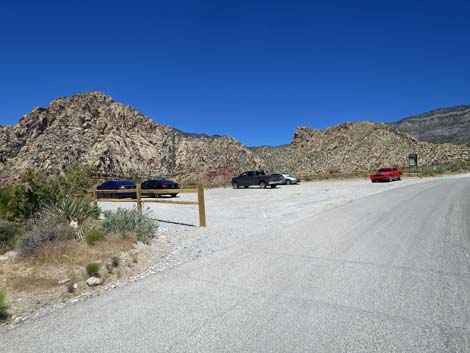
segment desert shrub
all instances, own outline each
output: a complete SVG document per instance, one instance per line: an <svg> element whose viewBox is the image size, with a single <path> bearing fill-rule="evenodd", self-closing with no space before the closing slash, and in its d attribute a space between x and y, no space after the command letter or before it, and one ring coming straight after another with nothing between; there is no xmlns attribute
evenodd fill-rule
<svg viewBox="0 0 470 353"><path fill-rule="evenodd" d="M13 244L19 236L21 231L21 227L19 224L7 221L0 221L0 246L9 246Z"/></svg>
<svg viewBox="0 0 470 353"><path fill-rule="evenodd" d="M144 212L140 212L134 208L134 209L119 208L115 211L104 211L105 218L103 226L107 233L130 233L136 235L137 239L145 243L149 243L158 227L158 223L149 217L148 213Z"/></svg>
<svg viewBox="0 0 470 353"><path fill-rule="evenodd" d="M88 245L93 245L98 241L103 240L105 236L105 234L104 230L100 227L95 227L89 229L84 232L84 236L83 236L85 240Z"/></svg>
<svg viewBox="0 0 470 353"><path fill-rule="evenodd" d="M111 263L113 267L118 267L120 263L120 257L116 255L111 257Z"/></svg>
<svg viewBox="0 0 470 353"><path fill-rule="evenodd" d="M43 207L43 212L47 217L56 219L58 221L66 223L73 221L76 221L79 225L89 218L96 219L100 216L100 210L98 206L92 204L90 199L86 197L77 197L71 196L69 197L65 197L54 204L52 203L48 204Z"/></svg>
<svg viewBox="0 0 470 353"><path fill-rule="evenodd" d="M23 222L30 218L41 210L44 204L58 204L61 200L66 199L78 193L84 193L93 183L90 178L91 172L90 168L75 164L70 167L64 175L51 176L35 171L29 170L22 174L20 179L23 184L15 185L9 185L0 187L0 216L10 221Z"/></svg>
<svg viewBox="0 0 470 353"><path fill-rule="evenodd" d="M32 255L39 249L49 242L53 241L74 239L75 235L75 230L67 224L54 222L55 221L47 219L32 225L31 229L25 232L18 240L16 245L18 253L22 256L27 256Z"/></svg>
<svg viewBox="0 0 470 353"><path fill-rule="evenodd" d="M93 262L85 265L85 269L87 274L90 276L98 276L101 265L98 263Z"/></svg>
<svg viewBox="0 0 470 353"><path fill-rule="evenodd" d="M0 320L5 319L8 317L8 306L6 303L6 293L5 291L0 289Z"/></svg>
<svg viewBox="0 0 470 353"><path fill-rule="evenodd" d="M26 185L9 185L0 188L0 214L9 221L22 222L29 218L39 209L37 200L35 195L33 195Z"/></svg>
<svg viewBox="0 0 470 353"><path fill-rule="evenodd" d="M54 177L53 183L54 185L55 193L54 197L56 202L57 202L64 198L67 198L73 195L81 193L85 193L89 188L93 186L93 182L90 178L92 175L92 168L76 163L70 166L66 171L65 175L61 175Z"/></svg>

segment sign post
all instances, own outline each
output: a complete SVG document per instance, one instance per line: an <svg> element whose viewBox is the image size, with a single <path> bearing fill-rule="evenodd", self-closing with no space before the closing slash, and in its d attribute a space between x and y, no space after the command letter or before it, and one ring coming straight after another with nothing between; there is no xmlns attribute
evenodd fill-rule
<svg viewBox="0 0 470 353"><path fill-rule="evenodd" d="M414 172L418 173L419 169L418 168L418 160L417 155L416 153L412 153L408 155L409 165L409 173L410 175L413 168L413 172Z"/></svg>

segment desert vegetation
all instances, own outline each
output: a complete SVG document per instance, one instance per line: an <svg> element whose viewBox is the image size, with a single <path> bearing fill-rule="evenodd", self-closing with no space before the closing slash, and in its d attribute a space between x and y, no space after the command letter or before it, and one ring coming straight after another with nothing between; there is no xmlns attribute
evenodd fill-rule
<svg viewBox="0 0 470 353"><path fill-rule="evenodd" d="M86 191L94 184L90 179L91 169L78 165L74 165L63 175L52 176L28 171L21 176L21 182L14 185L5 185L0 187L0 253L2 265L0 269L0 319L7 319L6 293L15 300L10 302L9 310L18 311L16 302L22 303L24 297L31 299L41 294L58 298L85 290L91 286L102 284L106 280L113 280L130 273L129 269L137 263L135 249L141 243L149 244L159 225L145 212L140 212L135 209L119 209L105 212L105 220L100 219L101 211L86 195ZM90 276L100 281L89 282Z"/></svg>

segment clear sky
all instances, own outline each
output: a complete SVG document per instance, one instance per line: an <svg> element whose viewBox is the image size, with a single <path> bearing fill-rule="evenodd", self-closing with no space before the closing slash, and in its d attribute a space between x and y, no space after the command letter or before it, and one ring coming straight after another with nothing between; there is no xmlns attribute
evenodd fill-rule
<svg viewBox="0 0 470 353"><path fill-rule="evenodd" d="M0 124L13 124L36 106L46 106L57 97L93 90L100 90L123 103L131 105L156 121L185 131L234 136L247 146L289 143L296 127L302 125L314 128L324 128L345 121L370 120L388 122L441 107L470 103L470 6L468 1L314 1L276 0L152 1L17 1L3 1L0 8Z"/></svg>

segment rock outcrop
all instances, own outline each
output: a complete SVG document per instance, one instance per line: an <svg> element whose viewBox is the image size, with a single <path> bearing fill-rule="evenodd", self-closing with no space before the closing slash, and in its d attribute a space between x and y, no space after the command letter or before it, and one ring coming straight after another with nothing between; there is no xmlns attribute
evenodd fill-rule
<svg viewBox="0 0 470 353"><path fill-rule="evenodd" d="M36 108L30 113L24 116L16 126L0 126L0 175L4 177L14 176L29 168L43 170L52 173L60 173L73 163L78 162L89 165L98 173L117 175L135 175L159 177L175 177L181 180L198 179L209 171L226 169L235 165L241 169L257 168L261 161L248 149L235 139L223 136L211 137L186 135L168 126L160 125L129 106L113 101L111 97L99 92L91 92L72 96L68 98L64 97L54 100L48 108Z"/></svg>
<svg viewBox="0 0 470 353"><path fill-rule="evenodd" d="M420 141L408 134L399 131L389 125L369 122L343 123L325 130L314 130L304 127L298 127L290 144L278 147L265 147L252 148L253 152L263 161L269 170L288 171L301 175L312 175L336 172L349 173L370 170L382 165L389 165L406 166L409 153L417 152L421 164L441 163L445 162L466 160L470 160L470 148L448 144L434 144Z"/></svg>
<svg viewBox="0 0 470 353"><path fill-rule="evenodd" d="M450 108L438 109L427 113L406 118L391 124L393 126L399 130L410 134L422 141L437 143L470 144L470 106L458 106Z"/></svg>
<svg viewBox="0 0 470 353"><path fill-rule="evenodd" d="M461 145L435 144L420 141L408 134L399 131L390 125L369 122L355 123L344 123L322 131L301 127L297 129L291 144L275 147L248 148L232 137L184 133L170 127L158 124L131 107L114 101L111 97L99 92L90 92L54 100L47 109L39 107L23 117L16 126L0 126L0 178L15 178L27 169L43 170L49 173L60 173L76 162L91 166L96 173L124 177L138 176L145 177L165 177L174 178L180 182L202 180L220 182L241 171L262 168L270 172L287 171L301 175L324 174L330 172L351 172L369 170L381 165L392 164L402 166L406 165L408 153L418 152L420 163L470 160L470 148Z"/></svg>

